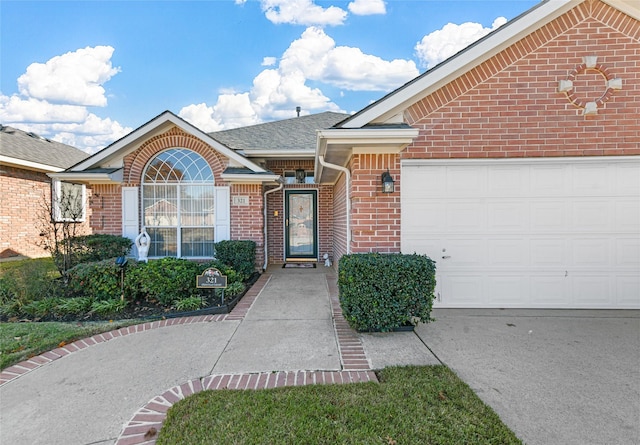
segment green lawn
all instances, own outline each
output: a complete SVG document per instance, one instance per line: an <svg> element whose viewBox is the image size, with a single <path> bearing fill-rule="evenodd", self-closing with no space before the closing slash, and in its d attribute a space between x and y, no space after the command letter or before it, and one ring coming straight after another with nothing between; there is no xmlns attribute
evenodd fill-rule
<svg viewBox="0 0 640 445"><path fill-rule="evenodd" d="M169 410L167 419L159 433L157 444L358 444L406 445L411 444L521 444L520 440L504 425L492 409L483 403L467 385L445 366L388 368L379 373L380 384L371 383L293 387L253 391L203 391L180 401Z"/></svg>
<svg viewBox="0 0 640 445"><path fill-rule="evenodd" d="M0 323L0 370L31 357L56 348L63 342L68 343L100 333L116 329L140 322L124 320L115 322L69 323L50 322L10 323Z"/></svg>

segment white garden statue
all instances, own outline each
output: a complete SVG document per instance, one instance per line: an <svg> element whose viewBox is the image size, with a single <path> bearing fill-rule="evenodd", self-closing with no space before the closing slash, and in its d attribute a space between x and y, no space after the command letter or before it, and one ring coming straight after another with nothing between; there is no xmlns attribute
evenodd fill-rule
<svg viewBox="0 0 640 445"><path fill-rule="evenodd" d="M138 256L138 261L143 262L141 261L148 262L148 254L150 241L150 237L144 228L143 228L140 234L135 238L135 244L137 248Z"/></svg>

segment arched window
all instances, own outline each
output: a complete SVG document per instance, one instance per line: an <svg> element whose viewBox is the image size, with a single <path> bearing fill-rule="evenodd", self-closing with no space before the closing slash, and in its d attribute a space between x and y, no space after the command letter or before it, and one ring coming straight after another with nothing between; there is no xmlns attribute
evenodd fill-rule
<svg viewBox="0 0 640 445"><path fill-rule="evenodd" d="M151 238L149 257L173 256L178 257L213 257L214 253L213 245L215 241L215 192L213 172L207 162L198 154L185 148L173 148L160 153L151 160L144 171L142 183L143 211L144 225Z"/></svg>

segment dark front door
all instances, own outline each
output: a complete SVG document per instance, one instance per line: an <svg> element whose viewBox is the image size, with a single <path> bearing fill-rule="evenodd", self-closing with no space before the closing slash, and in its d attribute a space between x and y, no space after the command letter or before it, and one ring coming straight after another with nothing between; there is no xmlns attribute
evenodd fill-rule
<svg viewBox="0 0 640 445"><path fill-rule="evenodd" d="M299 260L317 260L317 227L316 216L317 194L317 190L292 190L285 192L285 241L286 259Z"/></svg>

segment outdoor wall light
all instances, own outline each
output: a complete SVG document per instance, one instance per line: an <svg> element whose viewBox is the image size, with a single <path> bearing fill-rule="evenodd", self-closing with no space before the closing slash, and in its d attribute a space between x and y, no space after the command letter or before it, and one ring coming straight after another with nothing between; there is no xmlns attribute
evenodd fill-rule
<svg viewBox="0 0 640 445"><path fill-rule="evenodd" d="M385 193L393 193L394 191L394 181L390 174L388 170L387 171L382 173L381 179L382 185L382 192Z"/></svg>

